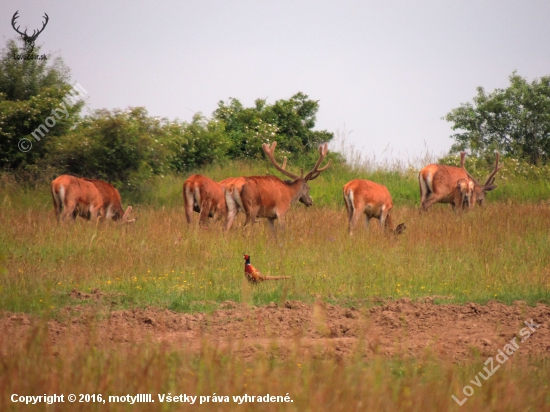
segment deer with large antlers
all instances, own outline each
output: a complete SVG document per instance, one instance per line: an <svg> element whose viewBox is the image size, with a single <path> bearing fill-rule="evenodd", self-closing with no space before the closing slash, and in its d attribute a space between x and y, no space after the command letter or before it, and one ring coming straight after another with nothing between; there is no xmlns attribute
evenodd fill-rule
<svg viewBox="0 0 550 412"><path fill-rule="evenodd" d="M303 168L298 176L285 169L286 159L282 166L275 161L274 152L278 142L273 142L270 147L267 143L262 145L264 152L272 164L279 172L292 179L284 181L275 176L255 176L238 178L228 184L225 191L227 210L227 222L225 227L226 231L231 227L237 214L241 210L245 212L246 216L245 226L251 222L255 223L256 217L267 218L273 230L274 228L274 220L278 219L280 228L285 227L285 216L291 205L298 200L307 206L311 206L313 202L309 194L308 182L315 179L332 164L330 159L324 167L319 167L328 153L328 143L319 146L319 157L312 170L308 172L304 177Z"/></svg>
<svg viewBox="0 0 550 412"><path fill-rule="evenodd" d="M379 219L382 229L387 230L395 234L401 234L407 228L403 222L394 228L391 215L393 207L392 199L388 189L384 186L368 180L356 179L347 183L343 188L343 194L348 215L349 231L351 236L361 216L365 215L367 228L371 218Z"/></svg>
<svg viewBox="0 0 550 412"><path fill-rule="evenodd" d="M425 167L419 172L419 183L421 195L421 206L422 210L427 211L429 207L435 203L448 203L452 204L454 208L462 209L464 205L464 197L466 194L462 191L471 192L467 197L469 198L469 208L473 207L475 203L483 205L487 193L493 190L498 186L494 184L496 175L502 166L499 167L499 162L500 154L496 152L495 166L493 171L489 176L483 185L471 176L464 167L465 152L461 152L461 166L459 167L432 164ZM467 182L461 182L466 185L468 189L459 187L459 182L462 178Z"/></svg>
<svg viewBox="0 0 550 412"><path fill-rule="evenodd" d="M44 18L45 20L41 29L39 30L33 30L33 34L29 36L26 29L24 32L19 31L19 26L15 26L16 22L19 17L18 15L18 11L16 11L13 16L11 22L12 26L17 33L21 35L21 37L27 46L34 48L34 43L39 35L45 28L49 20L49 16L44 12Z"/></svg>

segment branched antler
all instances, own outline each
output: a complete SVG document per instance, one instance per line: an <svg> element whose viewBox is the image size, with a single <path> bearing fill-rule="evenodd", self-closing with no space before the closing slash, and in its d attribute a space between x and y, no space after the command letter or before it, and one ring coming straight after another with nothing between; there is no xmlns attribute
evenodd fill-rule
<svg viewBox="0 0 550 412"><path fill-rule="evenodd" d="M332 159L329 159L328 163L323 167L319 169L319 166L325 158L328 152L328 143L323 144L319 145L319 151L320 155L313 169L306 175L305 180L308 181L316 179L319 175L331 165Z"/></svg>
<svg viewBox="0 0 550 412"><path fill-rule="evenodd" d="M320 145L319 150L320 156L312 170L307 174L304 179L303 169L301 169L300 175L296 175L290 172L285 169L286 165L286 158L285 156L283 166L281 166L275 161L274 154L275 149L277 145L277 142L273 142L271 146L265 143L262 146L265 153L275 168L285 175L293 179L302 178L307 181L312 180L318 177L320 173L327 169L331 165L332 159L323 167L319 169L319 166L325 158L328 152L328 144Z"/></svg>
<svg viewBox="0 0 550 412"><path fill-rule="evenodd" d="M485 188L493 185L495 178L495 176L502 167L503 166L499 166L500 153L497 151L495 151L496 158L495 161L495 166L493 171L488 177L484 185L482 185L472 176L469 173L465 168L464 165L465 152L461 152L461 160L460 167L464 169L466 172L469 178L477 185Z"/></svg>
<svg viewBox="0 0 550 412"><path fill-rule="evenodd" d="M286 165L286 156L282 167L276 161L274 157L274 153L277 143L275 140L270 147L266 142L262 146L264 152L271 162L274 167L282 173L292 179L296 179L302 177L291 173L285 169Z"/></svg>
<svg viewBox="0 0 550 412"><path fill-rule="evenodd" d="M18 31L20 26L15 26L16 22L19 17L18 15L18 11L16 11L13 16L11 22L12 26L17 33L21 35L26 44L30 44L34 43L38 36L45 28L48 23L49 19L49 17L46 12L44 15L45 20L43 23L43 25L41 29L37 31L38 30L33 30L33 33L30 37L27 33L27 29L25 32Z"/></svg>
<svg viewBox="0 0 550 412"><path fill-rule="evenodd" d="M499 161L500 155L498 151L496 151L495 154L496 154L495 167L493 171L489 177L488 177L486 182L484 186L489 186L493 184L495 179L495 176L502 167L501 165L499 168Z"/></svg>

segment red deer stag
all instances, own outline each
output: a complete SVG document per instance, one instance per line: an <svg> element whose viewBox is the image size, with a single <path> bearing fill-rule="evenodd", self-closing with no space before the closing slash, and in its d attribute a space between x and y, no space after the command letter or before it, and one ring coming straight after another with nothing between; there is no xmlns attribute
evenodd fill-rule
<svg viewBox="0 0 550 412"><path fill-rule="evenodd" d="M457 199L461 198L460 190L457 189L458 181L462 179L473 182L473 189L470 198L469 206L472 207L476 202L480 205L483 205L487 192L494 190L497 186L494 183L496 173L502 168L498 166L500 154L496 152L495 168L489 176L483 186L469 174L463 166L465 153L461 152L461 167L448 166L435 164L428 165L419 172L419 181L421 196L421 206L422 210L427 211L429 207L435 203L450 203L455 207L463 208L463 203L456 204Z"/></svg>
<svg viewBox="0 0 550 412"><path fill-rule="evenodd" d="M188 224L191 224L193 211L200 213L199 224L204 224L209 217L220 219L226 216L226 205L224 193L222 185L205 176L196 174L190 177L183 183L183 193L185 208L185 213Z"/></svg>
<svg viewBox="0 0 550 412"><path fill-rule="evenodd" d="M274 220L278 218L280 227L284 229L285 223L285 216L293 202L298 200L307 206L311 206L313 202L309 194L309 187L307 182L316 178L331 165L331 159L324 167L318 168L328 154L328 147L327 143L319 146L319 157L313 169L304 176L302 168L300 175L296 175L285 170L286 162L281 166L275 161L274 154L277 142L273 142L271 148L267 143L262 145L264 152L274 167L292 180L283 181L275 176L256 176L237 178L226 187L227 222L225 229L228 230L232 225L238 211L243 210L246 215L245 227L249 222L255 222L257 216L269 219L270 225L274 230Z"/></svg>
<svg viewBox="0 0 550 412"><path fill-rule="evenodd" d="M246 183L246 177L231 177L223 180L219 182L225 192L227 188L231 185L231 193L236 190L240 193L244 184ZM235 214L232 217L233 221L239 210L244 212L244 210L237 202L233 205L237 208L231 211ZM282 169L286 169L287 162L287 158L285 155L283 162Z"/></svg>
<svg viewBox="0 0 550 412"><path fill-rule="evenodd" d="M121 198L117 189L112 185L106 182L94 179L78 178L74 176L66 175L62 175L51 182L51 189L56 216L58 220L63 220L70 215L74 221L78 215L88 220L96 220L101 217L110 220L121 220L126 223L133 223L135 219L129 220L128 217L132 209L129 205L125 212L122 207Z"/></svg>
<svg viewBox="0 0 550 412"><path fill-rule="evenodd" d="M343 187L343 194L348 215L349 227L349 232L351 236L362 214L365 215L367 228L371 218L379 219L382 229L387 229L396 234L401 234L407 228L403 222L394 228L392 220L391 213L393 206L391 195L386 187L368 180L356 179L346 183Z"/></svg>

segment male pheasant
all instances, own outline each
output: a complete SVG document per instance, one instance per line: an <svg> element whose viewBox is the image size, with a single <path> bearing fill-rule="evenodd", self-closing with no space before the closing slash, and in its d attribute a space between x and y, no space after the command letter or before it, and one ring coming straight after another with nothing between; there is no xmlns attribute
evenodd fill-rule
<svg viewBox="0 0 550 412"><path fill-rule="evenodd" d="M244 255L245 263L245 269L244 267L245 276L249 282L256 284L257 283L262 282L266 280L272 280L287 279L291 277L287 276L265 276L258 270L251 265L250 260L250 256L246 254Z"/></svg>

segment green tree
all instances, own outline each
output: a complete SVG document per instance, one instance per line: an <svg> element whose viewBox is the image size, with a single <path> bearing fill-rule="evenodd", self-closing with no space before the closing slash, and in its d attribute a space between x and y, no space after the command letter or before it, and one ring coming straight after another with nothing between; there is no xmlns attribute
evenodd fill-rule
<svg viewBox="0 0 550 412"><path fill-rule="evenodd" d="M25 60L13 58L19 54L26 54L25 48L19 49L15 40L9 40L6 46L0 53L0 168L14 169L30 164L34 164L43 159L47 152L48 142L70 130L78 119L78 114L83 104L82 100L71 107L66 105L67 115L58 112L60 117L55 117L55 126L49 129L45 137L42 133L36 134L40 141L31 135L38 127L44 124L45 120L52 115L52 110L57 109L63 104L63 99L71 89L70 82L70 71L64 64L61 58L57 58L52 61L47 60ZM28 138L34 146L27 152L22 152L18 147L18 143L23 138ZM34 53L39 53L40 48L36 46Z"/></svg>
<svg viewBox="0 0 550 412"><path fill-rule="evenodd" d="M154 175L159 175L174 171L184 171L218 161L225 157L231 143L224 131L224 123L216 120L208 120L199 114L195 115L191 123L187 123L149 116L147 110L141 106L124 110L98 110L82 119L74 130L52 141L47 161L69 173L77 175L102 179L133 190L139 189L142 183Z"/></svg>
<svg viewBox="0 0 550 412"><path fill-rule="evenodd" d="M226 132L232 142L232 146L229 153L230 157L258 157L262 156L261 144L276 140L278 144L278 150L287 154L302 155L316 148L320 143L329 141L333 138L333 134L326 131L314 131L316 116L319 106L318 101L310 100L308 96L300 92L296 94L287 100L278 100L272 105L268 105L264 99L256 99L254 107L246 108L236 99L230 98L228 103L220 101L217 109L213 114L214 118L224 122Z"/></svg>
<svg viewBox="0 0 550 412"><path fill-rule="evenodd" d="M232 143L229 137L225 132L225 126L223 122L213 119L209 120L199 113L195 115L190 123L185 123L173 122L167 125L167 132L169 136L169 141L168 146L170 150L169 161L171 169L177 171L184 171L200 167L207 164L218 162L226 157Z"/></svg>
<svg viewBox="0 0 550 412"><path fill-rule="evenodd" d="M137 186L145 179L155 174L160 174L168 170L167 160L168 150L166 144L166 120L148 116L147 111L142 106L125 110L115 110L111 111L104 109L95 111L92 115L84 117L74 130L52 141L47 160L50 164L54 164L68 172L81 176L99 178L119 185L123 183L127 186Z"/></svg>
<svg viewBox="0 0 550 412"><path fill-rule="evenodd" d="M459 108L454 109L443 118L448 121L453 123L452 129L462 131L451 136L456 141L451 149L452 153L466 149L470 149L475 155L482 155L489 151L498 150L503 153L525 160L532 164L544 163L548 162L550 154L550 76L543 77L535 80L531 83L514 72L510 77L510 86L505 89L497 89L490 93L486 93L482 87L477 87L477 94L474 98L472 103L462 103Z"/></svg>

